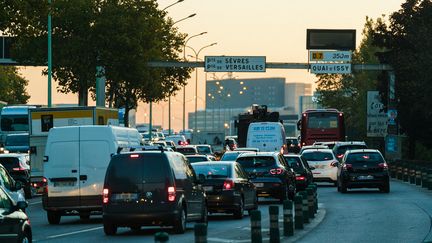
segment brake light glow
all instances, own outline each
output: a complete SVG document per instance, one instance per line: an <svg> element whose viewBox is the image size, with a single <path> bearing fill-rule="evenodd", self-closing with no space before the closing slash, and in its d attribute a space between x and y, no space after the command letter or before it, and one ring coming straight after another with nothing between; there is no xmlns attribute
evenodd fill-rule
<svg viewBox="0 0 432 243"><path fill-rule="evenodd" d="M231 180L225 180L223 186L223 190L230 190L234 188L234 182Z"/></svg>
<svg viewBox="0 0 432 243"><path fill-rule="evenodd" d="M176 192L175 187L171 186L170 187L169 186L167 190L168 192L168 201L172 202L175 201L176 196Z"/></svg>
<svg viewBox="0 0 432 243"><path fill-rule="evenodd" d="M284 170L280 168L275 168L277 169L272 169L268 172L270 172L270 174L275 175L279 175L283 173L284 171Z"/></svg>
<svg viewBox="0 0 432 243"><path fill-rule="evenodd" d="M139 154L132 154L131 153L130 158L139 158Z"/></svg>
<svg viewBox="0 0 432 243"><path fill-rule="evenodd" d="M42 182L46 183L47 181L48 180L44 177L43 176Z"/></svg>
<svg viewBox="0 0 432 243"><path fill-rule="evenodd" d="M379 167L384 169L388 169L388 165L385 163L379 163L378 166Z"/></svg>
<svg viewBox="0 0 432 243"><path fill-rule="evenodd" d="M299 181L304 181L306 178L303 176L296 176L296 180Z"/></svg>
<svg viewBox="0 0 432 243"><path fill-rule="evenodd" d="M109 189L105 188L103 190L103 204L107 204L109 201Z"/></svg>
<svg viewBox="0 0 432 243"><path fill-rule="evenodd" d="M13 168L13 171L23 171L26 169L22 168L18 167L19 168Z"/></svg>
<svg viewBox="0 0 432 243"><path fill-rule="evenodd" d="M337 158L341 159L343 156L343 154L339 154L338 153Z"/></svg>

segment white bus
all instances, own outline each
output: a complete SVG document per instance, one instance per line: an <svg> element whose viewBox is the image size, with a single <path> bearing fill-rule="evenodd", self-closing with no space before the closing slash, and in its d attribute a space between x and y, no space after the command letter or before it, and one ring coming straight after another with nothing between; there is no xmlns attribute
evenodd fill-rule
<svg viewBox="0 0 432 243"><path fill-rule="evenodd" d="M25 133L29 133L29 108L36 108L36 106L20 105L15 106L6 106L1 109L0 118L0 144L4 144L7 134Z"/></svg>

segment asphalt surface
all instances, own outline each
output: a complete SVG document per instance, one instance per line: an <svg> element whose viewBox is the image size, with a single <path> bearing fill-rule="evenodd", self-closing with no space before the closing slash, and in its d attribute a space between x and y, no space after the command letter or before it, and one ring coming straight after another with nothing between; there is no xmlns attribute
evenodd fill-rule
<svg viewBox="0 0 432 243"><path fill-rule="evenodd" d="M321 207L317 216L311 223L306 225L305 230L295 231L294 237L284 238L281 242L420 242L430 238L432 207L432 192L418 187L397 181L391 181L391 194L381 193L373 189L355 189L345 194L337 193L336 188L329 185L321 184L318 189L318 198ZM83 221L77 216L62 217L60 225L49 225L46 218L46 213L42 208L40 197L30 199L28 211L33 231L33 240L39 242L154 242L154 234L162 229L144 227L135 233L128 228L119 228L117 235L108 237L104 233L102 227L102 217L98 215L92 216L89 220ZM209 215L208 236L208 242L250 242L250 219L247 215L241 220L232 219L230 215ZM281 205L270 200L260 201L259 209L262 213L262 222L264 242L268 242L268 227L269 223L268 210L270 205ZM168 228L163 229L170 234L170 242L194 242L193 223L188 223L188 231L182 235L176 235ZM280 227L282 227L282 215L280 215Z"/></svg>

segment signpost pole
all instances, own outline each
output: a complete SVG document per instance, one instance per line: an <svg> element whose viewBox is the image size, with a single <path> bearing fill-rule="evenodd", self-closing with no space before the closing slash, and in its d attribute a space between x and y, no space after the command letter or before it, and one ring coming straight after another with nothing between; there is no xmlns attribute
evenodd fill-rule
<svg viewBox="0 0 432 243"><path fill-rule="evenodd" d="M48 75L48 97L47 106L50 107L52 106L51 92L52 80L51 82L52 74L52 35L51 16L51 0L48 0L49 7L48 18Z"/></svg>

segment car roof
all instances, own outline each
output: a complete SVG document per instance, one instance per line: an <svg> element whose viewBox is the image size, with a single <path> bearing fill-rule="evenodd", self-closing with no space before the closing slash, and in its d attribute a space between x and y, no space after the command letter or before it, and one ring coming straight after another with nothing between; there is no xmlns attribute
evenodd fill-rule
<svg viewBox="0 0 432 243"><path fill-rule="evenodd" d="M25 157L26 155L27 154L13 153L5 153L3 154L4 153L0 154L0 157Z"/></svg>
<svg viewBox="0 0 432 243"><path fill-rule="evenodd" d="M272 156L280 154L279 152L246 152L248 153L244 153L240 154L238 158L242 157L246 157L263 156Z"/></svg>
<svg viewBox="0 0 432 243"><path fill-rule="evenodd" d="M208 162L196 162L191 164L192 166L197 165L228 165L228 164L230 165L238 163L239 162L233 161L210 161Z"/></svg>
<svg viewBox="0 0 432 243"><path fill-rule="evenodd" d="M341 141L335 143L335 147L337 146L352 145L365 145L367 144L363 141L346 141L340 142Z"/></svg>
<svg viewBox="0 0 432 243"><path fill-rule="evenodd" d="M302 146L302 149L316 148L325 149L323 148L328 148L328 146L326 145L305 145L307 146Z"/></svg>
<svg viewBox="0 0 432 243"><path fill-rule="evenodd" d="M296 157L299 158L302 156L299 154L283 154L284 157L294 157L292 158Z"/></svg>
<svg viewBox="0 0 432 243"><path fill-rule="evenodd" d="M382 154L381 153L379 150L375 149L355 149L353 150L349 150L346 152L347 154L354 153L361 153L365 152L370 153L378 153Z"/></svg>
<svg viewBox="0 0 432 243"><path fill-rule="evenodd" d="M321 152L327 152L331 153L333 152L332 149L326 148L317 148L315 149L308 149L303 151L303 153L307 153L318 152L316 151Z"/></svg>
<svg viewBox="0 0 432 243"><path fill-rule="evenodd" d="M201 154L195 154L191 155L184 155L187 157L209 157L207 155Z"/></svg>

